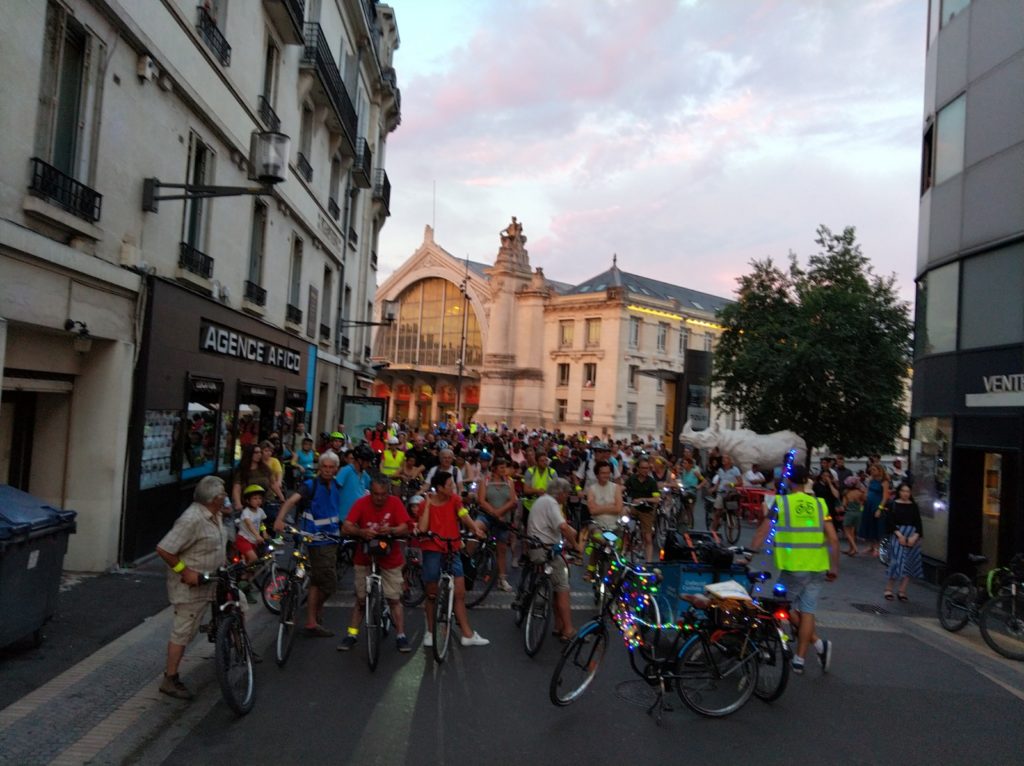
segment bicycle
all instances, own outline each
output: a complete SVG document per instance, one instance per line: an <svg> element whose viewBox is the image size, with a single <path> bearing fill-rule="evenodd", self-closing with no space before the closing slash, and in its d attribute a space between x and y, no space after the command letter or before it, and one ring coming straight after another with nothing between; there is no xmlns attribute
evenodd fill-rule
<svg viewBox="0 0 1024 766"><path fill-rule="evenodd" d="M294 547L291 554L292 564L281 590L279 620L275 644L275 660L277 665L283 668L289 657L299 625L297 623L300 611L307 600L310 575L310 562L307 550L309 543L316 541L338 543L340 538L321 533L313 534L304 532L288 526L285 531L292 538Z"/></svg>
<svg viewBox="0 0 1024 766"><path fill-rule="evenodd" d="M646 511L657 512L657 508L648 502L640 501L633 502L624 501L623 506L629 509L629 516L624 514L620 521L619 526L622 533L623 546L622 550L624 555L628 554L628 558L635 563L643 563L647 560L643 536L636 513Z"/></svg>
<svg viewBox="0 0 1024 766"><path fill-rule="evenodd" d="M381 643L387 636L392 624L391 614L383 592L383 582L378 565L378 558L387 554L397 538L390 536L380 536L363 543L365 552L370 556L370 571L366 578L366 593L364 614L366 623L367 647L367 659L371 671L375 670L379 660Z"/></svg>
<svg viewBox="0 0 1024 766"><path fill-rule="evenodd" d="M252 646L245 624L244 614L241 604L242 595L239 586L239 579L243 573L251 570L261 563L259 559L251 564L242 561L219 567L215 572L200 574L200 583L216 582L215 597L211 609L211 621L200 628L215 645L215 668L222 695L228 706L239 716L249 713L254 705L255 691L254 664L260 661Z"/></svg>
<svg viewBox="0 0 1024 766"><path fill-rule="evenodd" d="M1024 578L1024 554L1017 554L1006 567L995 567L982 577L976 574L973 579L960 571L949 575L941 587L938 599L938 615L941 626L951 632L959 631L970 622L978 625L984 640L995 652L1012 659L1024 659L1024 602L1022 598L1021 583ZM968 561L975 569L988 561L987 557L977 554L968 554ZM1000 628L1004 629L1010 644L1004 647L998 639Z"/></svg>
<svg viewBox="0 0 1024 766"><path fill-rule="evenodd" d="M472 608L482 603L492 589L497 579L497 530L491 530L482 541L470 536L463 536L470 544L466 546L473 549L467 555L464 561L467 608ZM484 512L478 511L478 515Z"/></svg>
<svg viewBox="0 0 1024 766"><path fill-rule="evenodd" d="M425 597L425 590L422 578L422 556L420 548L407 543L405 561L402 569L403 585L400 599L402 604L407 607L415 607L422 603Z"/></svg>
<svg viewBox="0 0 1024 766"><path fill-rule="evenodd" d="M532 536L527 538L530 550L546 549L545 561L539 562L529 561L523 568L518 588L512 607L516 614L516 626L522 625L524 649L528 657L533 657L538 653L546 636L550 621L554 593L550 577L554 557L563 555L564 546L561 542L553 545L549 545Z"/></svg>
<svg viewBox="0 0 1024 766"><path fill-rule="evenodd" d="M755 624L749 612L737 614L712 602L704 603L708 616L700 619L692 606L679 622L663 625L656 595L660 575L641 567L630 566L616 552L617 537L605 531L602 536L613 562L605 576L611 584L611 595L599 615L582 627L563 651L549 684L549 698L556 706L566 706L578 699L593 681L607 648L609 621L614 624L627 644L632 669L656 690L656 700L648 709L648 714L658 710L657 721L666 709L664 695L674 687L681 701L700 715L720 717L734 712L747 702L757 685L759 651L753 639ZM667 642L662 635L663 631L672 637ZM644 662L642 667L637 664L637 655Z"/></svg>
<svg viewBox="0 0 1024 766"><path fill-rule="evenodd" d="M462 537L448 538L429 532L425 535L444 545L446 549L443 555L434 608L434 616L432 632L433 643L432 650L435 660L439 663L443 663L448 651L451 635L451 624L454 607L455 577L452 573L454 560L459 554L453 545L462 541Z"/></svg>

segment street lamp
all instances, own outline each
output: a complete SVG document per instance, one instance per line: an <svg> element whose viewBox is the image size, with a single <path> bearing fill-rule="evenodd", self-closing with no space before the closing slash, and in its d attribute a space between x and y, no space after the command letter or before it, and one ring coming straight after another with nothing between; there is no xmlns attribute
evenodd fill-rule
<svg viewBox="0 0 1024 766"><path fill-rule="evenodd" d="M258 187L217 186L198 184L164 183L154 177L144 179L142 210L146 212L158 212L158 202L162 200L186 200L233 196L270 194L274 185L284 180L289 158L290 137L277 131L255 131L251 134L249 160L249 179L260 183ZM182 190L181 194L159 195L158 190L164 188Z"/></svg>
<svg viewBox="0 0 1024 766"><path fill-rule="evenodd" d="M468 256L465 260L465 274L459 286L463 298L462 311L462 322L460 348L460 354L457 361L458 367L458 372L456 396L456 421L461 423L462 415L462 391L465 363L467 336L468 308L468 293L469 265Z"/></svg>

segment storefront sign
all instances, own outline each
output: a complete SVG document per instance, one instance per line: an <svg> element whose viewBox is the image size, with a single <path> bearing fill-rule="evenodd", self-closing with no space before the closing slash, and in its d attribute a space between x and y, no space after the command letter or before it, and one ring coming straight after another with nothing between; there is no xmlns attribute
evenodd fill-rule
<svg viewBox="0 0 1024 766"><path fill-rule="evenodd" d="M200 349L206 352L233 357L286 370L298 375L301 367L301 354L279 346L268 341L203 320L200 327Z"/></svg>
<svg viewBox="0 0 1024 766"><path fill-rule="evenodd" d="M982 376L982 382L986 393L966 394L964 403L968 407L1024 407L1024 372L1015 374Z"/></svg>

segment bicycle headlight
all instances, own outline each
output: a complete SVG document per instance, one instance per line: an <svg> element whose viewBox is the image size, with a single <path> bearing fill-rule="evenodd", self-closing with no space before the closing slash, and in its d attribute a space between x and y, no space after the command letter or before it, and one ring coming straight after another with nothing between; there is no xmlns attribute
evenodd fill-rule
<svg viewBox="0 0 1024 766"><path fill-rule="evenodd" d="M305 576L305 567L303 564L299 564L296 569L296 575L301 578Z"/></svg>

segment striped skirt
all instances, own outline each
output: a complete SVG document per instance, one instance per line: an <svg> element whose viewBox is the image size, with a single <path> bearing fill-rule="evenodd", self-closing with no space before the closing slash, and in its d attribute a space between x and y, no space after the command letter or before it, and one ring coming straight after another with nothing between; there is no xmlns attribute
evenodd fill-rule
<svg viewBox="0 0 1024 766"><path fill-rule="evenodd" d="M890 556L887 573L890 579L896 579L904 577L912 577L919 578L923 577L923 568L920 544L910 547L900 545L894 533L890 538L889 543ZM903 535L905 539L909 537L917 531L914 526L906 525L898 528L899 532Z"/></svg>

